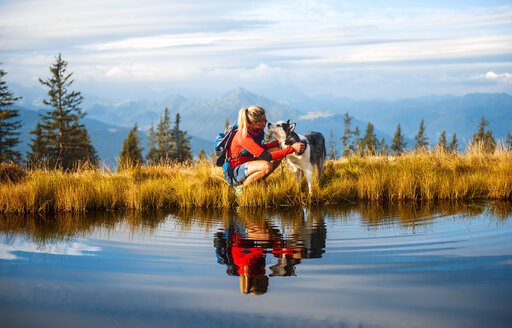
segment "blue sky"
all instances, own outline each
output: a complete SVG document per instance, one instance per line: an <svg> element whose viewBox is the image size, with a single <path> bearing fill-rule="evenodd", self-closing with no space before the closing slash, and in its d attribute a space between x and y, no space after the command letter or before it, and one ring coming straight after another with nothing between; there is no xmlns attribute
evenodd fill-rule
<svg viewBox="0 0 512 328"><path fill-rule="evenodd" d="M436 94L464 94L472 92L512 92L512 3L508 1L430 1L424 4L416 1L232 1L96 0L86 1L64 0L33 0L11 1L0 0L0 61L7 72L6 80L28 86L38 84L37 79L48 77L48 69L58 52L68 61L79 91L105 97L132 98L179 93L189 96L211 96L240 86L256 92L288 92L299 90L309 95L327 94L358 99L415 97Z"/></svg>

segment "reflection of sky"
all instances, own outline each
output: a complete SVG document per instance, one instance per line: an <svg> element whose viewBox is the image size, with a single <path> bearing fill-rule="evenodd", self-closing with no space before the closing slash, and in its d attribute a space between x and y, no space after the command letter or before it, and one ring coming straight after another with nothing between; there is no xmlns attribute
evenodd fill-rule
<svg viewBox="0 0 512 328"><path fill-rule="evenodd" d="M58 242L43 244L38 244L32 241L21 238L17 238L8 241L4 238L0 238L0 259L5 260L15 260L21 258L14 253L20 252L29 253L37 253L57 255L84 256L94 255L94 252L100 252L101 248L93 246L89 246L83 243L77 242Z"/></svg>
<svg viewBox="0 0 512 328"><path fill-rule="evenodd" d="M22 240L1 240L2 253L17 257L9 261L0 260L0 316L7 322L21 322L30 312L32 319L61 326L85 327L94 324L100 328L120 325L124 327L147 326L157 327L190 326L295 326L333 326L408 327L413 323L417 327L448 326L506 326L512 315L512 224L509 220L500 223L484 215L463 219L456 217L442 217L414 231L391 225L369 228L356 214L343 220L335 219L326 222L327 236L325 252L321 259L305 259L296 268L297 277L271 277L269 283L269 292L259 297L241 295L239 288L239 278L225 274L226 267L217 263L213 241L214 229L206 232L198 224L183 232L169 219L151 233L132 231L118 227L113 231L99 229L73 241L41 246ZM48 261L26 261L27 254L44 254Z"/></svg>

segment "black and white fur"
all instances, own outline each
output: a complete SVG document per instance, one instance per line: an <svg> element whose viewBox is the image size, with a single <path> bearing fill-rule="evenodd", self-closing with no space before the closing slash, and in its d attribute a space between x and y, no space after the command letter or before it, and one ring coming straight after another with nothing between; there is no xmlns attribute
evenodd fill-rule
<svg viewBox="0 0 512 328"><path fill-rule="evenodd" d="M268 123L268 128L276 137L283 148L291 145L297 142L301 142L305 144L305 151L301 154L293 153L286 156L286 158L291 167L300 183L304 174L306 176L310 195L312 192L313 170L316 166L317 172L318 183L320 183L320 179L323 171L326 155L325 142L324 136L320 133L311 131L304 136L298 134L294 131L297 124L283 121L279 121L275 123Z"/></svg>

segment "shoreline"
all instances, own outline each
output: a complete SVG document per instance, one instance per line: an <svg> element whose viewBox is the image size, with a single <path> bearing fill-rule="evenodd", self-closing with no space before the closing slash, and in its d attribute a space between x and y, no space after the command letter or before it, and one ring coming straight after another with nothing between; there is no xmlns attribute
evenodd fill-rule
<svg viewBox="0 0 512 328"><path fill-rule="evenodd" d="M198 208L275 207L339 204L354 202L398 202L444 200L512 200L512 153L508 151L498 151L493 154L478 153L452 154L441 152L422 152L390 157L361 157L357 156L326 161L320 187L314 183L312 197L308 194L305 180L300 186L284 163L266 180L247 187L242 195L236 196L232 188L224 181L221 169L206 161L182 165L178 164L135 167L115 172L93 168L86 168L66 173L56 170L29 170L26 176L16 183L8 182L0 184L0 213L58 213L62 212L79 213L125 209L137 210L181 208Z"/></svg>

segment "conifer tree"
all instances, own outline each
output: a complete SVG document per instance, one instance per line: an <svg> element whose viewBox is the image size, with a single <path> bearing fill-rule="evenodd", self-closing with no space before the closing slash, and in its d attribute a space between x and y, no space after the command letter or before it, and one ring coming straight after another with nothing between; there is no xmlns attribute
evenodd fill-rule
<svg viewBox="0 0 512 328"><path fill-rule="evenodd" d="M508 150L512 150L512 134L511 136L510 131L508 131L507 136L507 138L505 142L508 146L507 148Z"/></svg>
<svg viewBox="0 0 512 328"><path fill-rule="evenodd" d="M142 152L144 148L139 145L141 139L138 134L138 130L137 123L135 123L133 128L130 131L127 137L123 142L122 149L119 157L119 161L118 168L125 168L143 164Z"/></svg>
<svg viewBox="0 0 512 328"><path fill-rule="evenodd" d="M206 155L205 151L203 147L201 147L201 149L198 155L198 161L202 161L206 160Z"/></svg>
<svg viewBox="0 0 512 328"><path fill-rule="evenodd" d="M454 153L458 151L458 141L456 135L456 133L454 133L452 137L452 138L449 148L448 146L448 150L452 153Z"/></svg>
<svg viewBox="0 0 512 328"><path fill-rule="evenodd" d="M21 153L15 149L16 146L20 141L18 137L20 134L19 130L23 124L18 120L20 111L12 107L15 101L19 100L21 97L15 97L11 91L9 90L7 85L3 78L7 73L0 68L0 162L6 162L21 163Z"/></svg>
<svg viewBox="0 0 512 328"><path fill-rule="evenodd" d="M401 131L401 128L399 123L392 142L391 149L393 152L393 154L399 155L403 153L405 150L406 144L404 141L404 137Z"/></svg>
<svg viewBox="0 0 512 328"><path fill-rule="evenodd" d="M418 133L414 138L416 142L415 149L418 149L426 147L430 144L428 142L428 138L425 134L424 120L422 119L420 123L420 125Z"/></svg>
<svg viewBox="0 0 512 328"><path fill-rule="evenodd" d="M148 154L146 158L151 163L162 163L172 158L174 147L174 139L173 141L170 125L170 121L168 108L166 107L164 111L164 115L160 117L160 121L155 132L152 123L149 133L149 146L150 146Z"/></svg>
<svg viewBox="0 0 512 328"><path fill-rule="evenodd" d="M478 125L478 130L473 136L472 143L482 143L486 152L491 153L495 151L496 146L496 142L493 136L492 135L492 130L485 131L485 127L489 125L489 122L485 120L484 115L482 115L481 119Z"/></svg>
<svg viewBox="0 0 512 328"><path fill-rule="evenodd" d="M31 146L32 152L28 157L31 159L38 158L47 158L50 165L64 169L70 169L78 162L82 162L89 161L95 163L97 162L96 152L94 148L91 144L89 136L85 127L80 121L85 115L81 110L80 106L83 99L80 92L70 91L73 81L71 78L72 74L66 74L67 62L63 60L61 54L56 57L56 61L50 68L51 76L46 80L39 79L40 83L48 88L48 98L43 100L43 103L51 108L43 114L39 114L41 122L37 128L31 132L36 136L36 141L44 143L39 145ZM46 153L42 154L36 151L43 148Z"/></svg>
<svg viewBox="0 0 512 328"><path fill-rule="evenodd" d="M355 137L354 144L352 147L353 151L357 153L358 155L362 155L364 149L362 145L362 139L358 136L360 136L360 131L358 126L357 125L354 131L353 130L353 134Z"/></svg>
<svg viewBox="0 0 512 328"><path fill-rule="evenodd" d="M146 160L151 164L153 164L158 163L159 159L157 152L157 138L155 134L153 121L150 128L148 132L148 153L146 156Z"/></svg>
<svg viewBox="0 0 512 328"><path fill-rule="evenodd" d="M188 161L192 160L192 155L190 147L190 137L187 136L187 132L180 130L180 126L181 116L177 113L174 127L171 132L172 137L174 141L174 150L173 154L172 159L178 162Z"/></svg>
<svg viewBox="0 0 512 328"><path fill-rule="evenodd" d="M372 123L368 122L365 134L361 141L362 145L362 147L365 153L370 155L374 155L376 154L378 145L377 144L377 138L375 133L374 132L374 127Z"/></svg>
<svg viewBox="0 0 512 328"><path fill-rule="evenodd" d="M333 132L331 128L330 130L330 134L327 147L328 149L327 151L329 159L334 160L337 158L336 142L334 139Z"/></svg>
<svg viewBox="0 0 512 328"><path fill-rule="evenodd" d="M389 147L385 142L385 138L382 138L379 144L379 153L384 156L388 156L389 154Z"/></svg>
<svg viewBox="0 0 512 328"><path fill-rule="evenodd" d="M353 151L354 151L354 147L351 143L350 137L351 138L352 133L354 132L350 130L351 124L353 117L349 115L347 111L344 115L344 125L345 127L343 136L340 138L342 141L342 156L350 156Z"/></svg>
<svg viewBox="0 0 512 328"><path fill-rule="evenodd" d="M446 132L447 131L443 130L440 135L439 141L437 147L443 150L447 150L447 143L446 136Z"/></svg>
<svg viewBox="0 0 512 328"><path fill-rule="evenodd" d="M50 164L50 150L46 136L43 133L42 125L38 122L35 129L30 132L29 133L35 136L34 139L31 139L32 143L29 145L31 150L27 152L27 162L33 166L45 166Z"/></svg>

